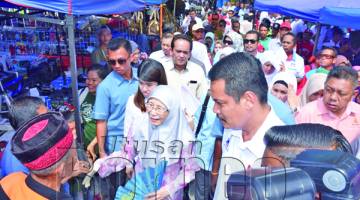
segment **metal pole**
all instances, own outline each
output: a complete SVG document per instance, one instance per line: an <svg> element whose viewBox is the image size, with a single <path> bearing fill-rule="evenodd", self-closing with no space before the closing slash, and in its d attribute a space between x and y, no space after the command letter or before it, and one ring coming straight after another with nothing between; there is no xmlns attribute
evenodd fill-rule
<svg viewBox="0 0 360 200"><path fill-rule="evenodd" d="M315 38L314 46L312 54L313 55L315 56L317 52L317 48L319 40L320 33L322 25L322 23L321 25L318 21L317 26L317 30Z"/></svg>
<svg viewBox="0 0 360 200"><path fill-rule="evenodd" d="M176 18L176 0L174 0L173 14L174 18L175 20Z"/></svg>
<svg viewBox="0 0 360 200"><path fill-rule="evenodd" d="M71 79L72 81L71 86L72 90L73 104L75 107L75 118L76 128L77 138L77 142L82 145L83 143L83 136L81 128L80 111L79 99L78 94L77 70L76 59L75 45L74 30L74 19L72 15L67 15L66 18L66 24L68 32L69 53L70 59Z"/></svg>

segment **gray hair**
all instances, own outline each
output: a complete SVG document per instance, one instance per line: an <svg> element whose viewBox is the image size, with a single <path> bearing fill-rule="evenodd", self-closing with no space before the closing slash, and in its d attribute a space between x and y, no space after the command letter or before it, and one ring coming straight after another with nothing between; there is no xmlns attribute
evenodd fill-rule
<svg viewBox="0 0 360 200"><path fill-rule="evenodd" d="M356 71L350 67L334 67L329 73L325 82L325 84L332 78L341 79L351 81L352 85L353 85L353 89L355 89L358 83L358 75Z"/></svg>

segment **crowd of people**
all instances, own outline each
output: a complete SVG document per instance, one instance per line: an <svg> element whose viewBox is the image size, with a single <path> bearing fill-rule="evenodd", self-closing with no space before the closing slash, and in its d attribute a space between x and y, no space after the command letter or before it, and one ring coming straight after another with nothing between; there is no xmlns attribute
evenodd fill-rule
<svg viewBox="0 0 360 200"><path fill-rule="evenodd" d="M0 182L0 199L122 199L123 190L119 190L142 172L166 162L162 178L157 189L141 197L147 199L228 199L224 185L228 178L228 166L239 160L242 165L231 168L232 172L267 166L276 167L289 167L291 160L304 150L312 148L346 152L360 158L360 46L351 42L357 31L325 26L321 28L318 46L314 44L316 26L299 19L294 19L274 13L260 12L255 17L248 5L227 3L223 7L205 12L204 16L200 15L193 9L189 9L178 30L169 30L163 33L159 50L153 52L148 56L140 53L137 43L121 38L112 38L111 30L104 26L98 32L99 46L92 54L92 67L87 71L86 88L79 90L80 107L84 140L83 144L76 143L76 133L71 114L50 112L39 98L26 96L14 100L9 111L9 118L14 131L1 160L2 178ZM78 160L82 152L75 149L86 151L88 160ZM128 194L136 195L135 189Z"/></svg>

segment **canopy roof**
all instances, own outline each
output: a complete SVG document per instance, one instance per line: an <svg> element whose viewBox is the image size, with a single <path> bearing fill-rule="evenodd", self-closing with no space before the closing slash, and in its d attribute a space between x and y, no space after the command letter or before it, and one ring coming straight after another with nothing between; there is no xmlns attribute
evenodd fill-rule
<svg viewBox="0 0 360 200"><path fill-rule="evenodd" d="M13 4L23 7L27 7L50 11L58 12L68 14L79 15L102 14L119 14L123 13L136 11L144 9L146 6L155 5L159 5L167 0L53 0L49 1L45 0L5 0L6 2L1 2L2 7L9 7ZM9 2L8 6L4 3Z"/></svg>
<svg viewBox="0 0 360 200"><path fill-rule="evenodd" d="M301 18L305 20L344 27L359 28L360 26L359 22L360 16L360 0L299 0L301 1L293 0L255 0L254 7L259 10L266 11L283 14L289 16Z"/></svg>

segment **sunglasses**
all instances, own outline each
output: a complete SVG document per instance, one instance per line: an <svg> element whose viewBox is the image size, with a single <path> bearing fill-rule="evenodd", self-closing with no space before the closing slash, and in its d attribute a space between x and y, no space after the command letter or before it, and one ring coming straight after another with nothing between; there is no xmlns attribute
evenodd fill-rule
<svg viewBox="0 0 360 200"><path fill-rule="evenodd" d="M254 44L258 41L257 40L251 39L244 39L244 44L248 44L249 43Z"/></svg>
<svg viewBox="0 0 360 200"><path fill-rule="evenodd" d="M120 58L116 60L109 59L108 62L110 65L115 66L117 62L119 65L124 65L127 61L127 59L124 59Z"/></svg>
<svg viewBox="0 0 360 200"><path fill-rule="evenodd" d="M232 45L234 43L231 41L227 40L226 39L223 43L227 45Z"/></svg>
<svg viewBox="0 0 360 200"><path fill-rule="evenodd" d="M319 58L332 59L336 58L334 57L336 56L325 54L321 54L317 57Z"/></svg>

